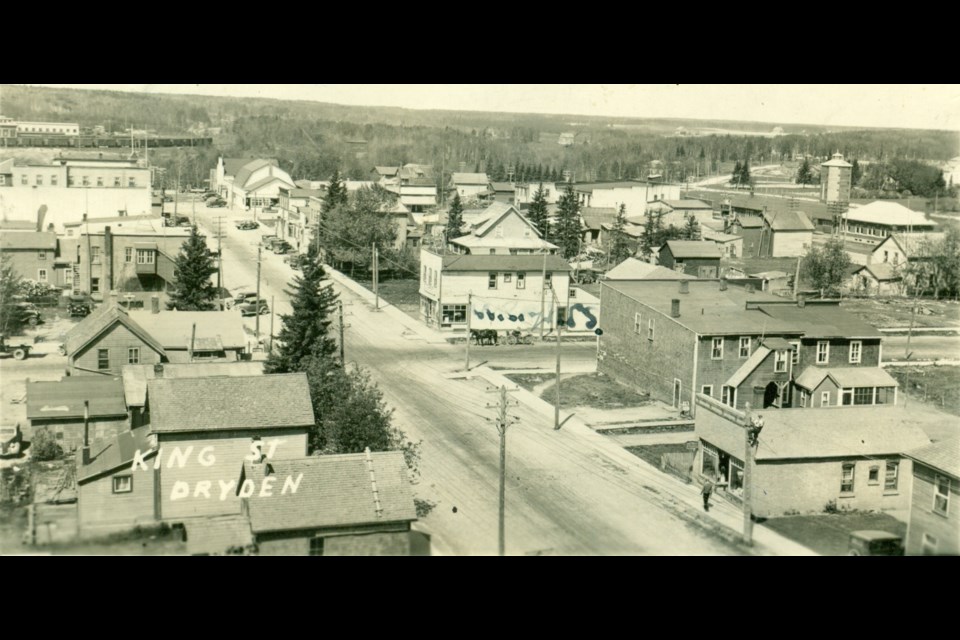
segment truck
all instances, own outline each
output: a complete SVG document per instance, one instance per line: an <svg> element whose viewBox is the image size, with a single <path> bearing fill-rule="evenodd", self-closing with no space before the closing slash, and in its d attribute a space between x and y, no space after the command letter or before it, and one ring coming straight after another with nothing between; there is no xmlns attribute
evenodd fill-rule
<svg viewBox="0 0 960 640"><path fill-rule="evenodd" d="M12 355L15 360L23 360L28 357L31 346L24 344L19 344L15 345L8 342L7 337L0 333L0 356L8 355Z"/></svg>

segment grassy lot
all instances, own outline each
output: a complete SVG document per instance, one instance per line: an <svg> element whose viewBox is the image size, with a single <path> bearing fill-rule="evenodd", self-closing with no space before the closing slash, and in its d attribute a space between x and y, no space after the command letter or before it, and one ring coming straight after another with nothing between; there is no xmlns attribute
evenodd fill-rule
<svg viewBox="0 0 960 640"><path fill-rule="evenodd" d="M870 324L879 328L909 328L911 321L911 299L846 299L841 303L844 309L853 313ZM915 316L915 327L929 327L960 326L960 304L955 302L928 300L920 300L919 311Z"/></svg>
<svg viewBox="0 0 960 640"><path fill-rule="evenodd" d="M408 313L419 314L420 297L419 292L419 279L391 279L378 282L379 295L391 304ZM372 291L373 285L371 280L357 279L357 283Z"/></svg>
<svg viewBox="0 0 960 640"><path fill-rule="evenodd" d="M528 391L534 391L536 387L554 378L554 374L548 374L511 374L504 376L506 377Z"/></svg>
<svg viewBox="0 0 960 640"><path fill-rule="evenodd" d="M581 374L561 381L561 407L566 408L584 406L599 409L607 409L644 406L650 403L649 397L615 381L609 377L595 374ZM541 392L541 398L551 403L555 396L555 385L551 384Z"/></svg>
<svg viewBox="0 0 960 640"><path fill-rule="evenodd" d="M960 416L960 367L945 366L941 367L931 367L890 367L885 370L900 382L900 390L901 394L905 392L913 399L922 401L936 408L954 415Z"/></svg>
<svg viewBox="0 0 960 640"><path fill-rule="evenodd" d="M907 525L887 514L862 512L845 513L804 516L789 516L767 519L764 525L785 536L823 555L835 556L847 554L850 532L858 530L877 530L886 531L904 537L906 532Z"/></svg>

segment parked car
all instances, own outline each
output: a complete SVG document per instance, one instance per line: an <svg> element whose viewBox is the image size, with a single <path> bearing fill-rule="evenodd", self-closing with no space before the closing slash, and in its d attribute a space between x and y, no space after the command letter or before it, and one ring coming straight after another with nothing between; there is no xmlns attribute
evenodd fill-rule
<svg viewBox="0 0 960 640"><path fill-rule="evenodd" d="M42 322L42 317L39 308L34 304L30 302L18 302L14 305L20 310L25 322L31 326L36 326Z"/></svg>
<svg viewBox="0 0 960 640"><path fill-rule="evenodd" d="M276 254L287 254L293 250L293 246L289 243L281 240L281 241L275 243L271 246L271 250Z"/></svg>
<svg viewBox="0 0 960 640"><path fill-rule="evenodd" d="M239 305L242 316L251 316L268 314L270 311L269 307L266 301L261 299L258 307L256 300L255 300Z"/></svg>
<svg viewBox="0 0 960 640"><path fill-rule="evenodd" d="M292 268L297 269L301 269L303 266L309 259L307 255L296 253L291 253L286 255L284 259L284 263L289 264Z"/></svg>
<svg viewBox="0 0 960 640"><path fill-rule="evenodd" d="M216 198L218 199L209 200L205 203L207 207L213 208L217 208L224 207L227 205L226 201L220 198Z"/></svg>
<svg viewBox="0 0 960 640"><path fill-rule="evenodd" d="M90 314L92 310L92 302L87 298L83 296L70 296L68 303L68 310L70 317L84 317Z"/></svg>
<svg viewBox="0 0 960 640"><path fill-rule="evenodd" d="M17 455L21 452L22 434L19 422L14 424L8 424L0 425L0 456L6 456Z"/></svg>
<svg viewBox="0 0 960 640"><path fill-rule="evenodd" d="M233 299L235 305L240 305L249 302L255 301L257 297L257 293L253 292L244 291L236 294Z"/></svg>
<svg viewBox="0 0 960 640"><path fill-rule="evenodd" d="M239 230L251 230L259 228L259 224L255 221L249 220L240 220L235 223L236 228Z"/></svg>
<svg viewBox="0 0 960 640"><path fill-rule="evenodd" d="M189 226L191 223L190 218L184 216L176 215L178 216L170 215L166 218L165 226Z"/></svg>
<svg viewBox="0 0 960 640"><path fill-rule="evenodd" d="M11 355L16 360L25 360L29 355L31 345L22 343L16 344L10 343L4 335L0 333L0 355Z"/></svg>
<svg viewBox="0 0 960 640"><path fill-rule="evenodd" d="M904 554L903 541L901 537L885 531L870 530L851 531L848 550L848 555L855 556L898 556Z"/></svg>

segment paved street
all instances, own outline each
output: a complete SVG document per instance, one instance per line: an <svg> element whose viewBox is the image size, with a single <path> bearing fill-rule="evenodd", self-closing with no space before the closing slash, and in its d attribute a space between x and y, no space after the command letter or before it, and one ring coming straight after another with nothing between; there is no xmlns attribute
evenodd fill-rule
<svg viewBox="0 0 960 640"><path fill-rule="evenodd" d="M346 345L347 359L370 369L395 413L396 424L414 438L423 440L422 476L416 495L437 505L423 521L434 536L436 550L448 554L495 554L497 546L498 439L493 421L495 396L481 379L456 380L443 377L462 367L463 347L428 343L392 320L396 316L375 312L356 295L338 286L348 317ZM521 420L508 431L507 550L509 554L548 553L571 554L731 554L738 550L664 508L656 486L673 481L653 469L624 465L584 442L578 433L552 430L552 416L519 405L510 411ZM256 286L256 233L233 229L232 219L239 216L221 209L197 212L209 231L212 217L227 214L223 244L226 287ZM290 311L284 288L292 273L279 256L265 253L262 266L262 296L275 296L278 312ZM477 351L477 363L496 352L531 365L553 360L554 351L542 345L520 356L504 347ZM590 356L592 344L570 345L581 358ZM265 332L270 319L261 317L261 329Z"/></svg>

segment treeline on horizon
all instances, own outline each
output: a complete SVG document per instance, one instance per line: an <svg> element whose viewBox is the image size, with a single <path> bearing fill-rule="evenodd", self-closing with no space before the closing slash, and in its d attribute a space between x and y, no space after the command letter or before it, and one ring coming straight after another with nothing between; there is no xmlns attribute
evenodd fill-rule
<svg viewBox="0 0 960 640"><path fill-rule="evenodd" d="M673 135L678 127L711 126L728 130L772 130L773 124L659 119L636 119L473 112L421 111L387 107L356 107L313 102L183 95L163 95L3 85L3 115L24 119L74 121L85 127L100 125L119 131L128 127L154 129L163 134L182 133L194 125L221 127L212 149L192 150L192 180L202 180L217 154L233 157L276 157L295 179L327 179L336 169L350 179L367 179L373 165L432 164L438 177L455 171L484 172L501 181L511 175L528 179L562 179L565 170L577 181L633 179L657 173L672 181L684 181L724 171L724 163L747 161L753 166L790 160L799 154L828 159L836 150L863 163L887 164L895 159L941 162L960 155L960 137L954 132L922 130L864 129L829 130L825 127L782 125L788 134L772 137L732 134L693 136ZM171 172L176 172L176 153L153 156ZM566 148L557 143L560 132L576 132L575 144Z"/></svg>

